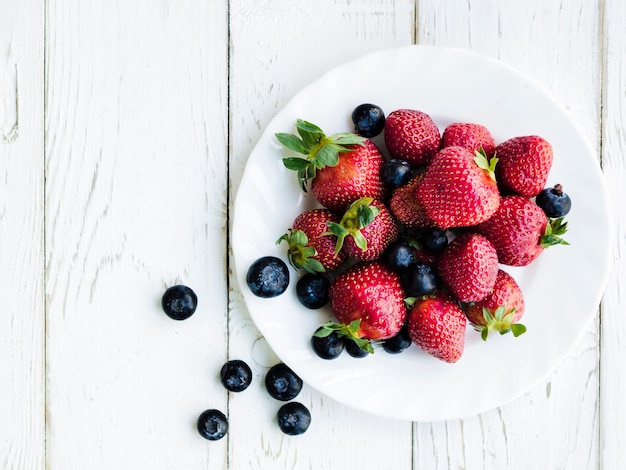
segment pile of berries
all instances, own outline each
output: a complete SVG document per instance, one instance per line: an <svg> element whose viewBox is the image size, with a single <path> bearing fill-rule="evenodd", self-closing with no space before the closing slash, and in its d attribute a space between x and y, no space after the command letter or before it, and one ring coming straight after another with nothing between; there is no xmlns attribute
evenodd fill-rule
<svg viewBox="0 0 626 470"><path fill-rule="evenodd" d="M449 125L442 132L427 113L412 109L397 109L386 116L380 107L363 103L352 112L356 133L339 133L327 136L317 125L297 119L296 134L276 133L277 140L291 152L283 160L285 167L295 171L300 187L319 203L317 208L301 212L278 242L286 245L286 260L302 275L297 281L297 297L306 308L320 308L328 302L337 321L325 323L312 333L312 347L321 358L332 359L346 349L353 357L365 357L379 344L389 353L400 353L413 343L427 353L450 364L461 359L468 322L486 339L489 332L521 334L527 329L518 323L524 312L524 297L517 282L503 267L529 265L549 246L568 243L561 238L568 226L564 219L572 204L560 183L552 188L546 186L553 159L552 144L538 135L516 136L497 144L489 130L481 124L460 122ZM282 294L290 283L286 262L274 257L263 257L251 266L246 280L252 292L264 298Z"/></svg>
<svg viewBox="0 0 626 470"><path fill-rule="evenodd" d="M300 435L307 431L311 422L311 414L307 407L301 403L292 400L298 396L303 386L303 381L285 364L281 362L271 367L265 377L265 387L269 395L273 398L286 403L279 408L276 415L276 420L281 431L288 435ZM190 287L183 285L175 285L167 289L162 297L162 308L166 315L175 320L186 320L195 313L197 306L197 297L195 293ZM220 370L219 376L222 384L228 391L237 393L246 390L251 384L253 377L252 371L248 364L242 360L234 359L226 362ZM213 441L221 439L227 434L229 427L228 417L221 411L213 408L202 411L197 420L197 429L200 435L206 439Z"/></svg>

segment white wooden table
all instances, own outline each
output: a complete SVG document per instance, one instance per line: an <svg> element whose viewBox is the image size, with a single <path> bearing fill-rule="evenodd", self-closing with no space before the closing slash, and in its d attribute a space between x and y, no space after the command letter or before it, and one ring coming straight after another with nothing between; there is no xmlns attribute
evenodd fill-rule
<svg viewBox="0 0 626 470"><path fill-rule="evenodd" d="M624 224L626 77L626 4L622 0L512 1L479 0L273 1L219 0L154 1L0 0L0 468L33 470L136 469L336 469L340 468L457 469L625 469L626 326L620 282L626 275ZM596 319L575 349L546 381L504 406L467 419L433 423L398 421L365 415L338 404L306 386L299 399L311 409L315 421L305 436L283 436L273 419L278 405L263 389L262 377L273 360L248 314L233 275L229 233L234 198L248 154L271 118L299 89L334 66L371 51L416 43L460 47L501 59L542 84L568 110L597 151L613 199L617 233L610 280ZM177 282L189 285L199 294L199 311L186 322L173 322L161 312L159 304L164 288ZM244 358L253 368L255 382L245 393L228 395L216 376L226 358ZM195 429L197 414L210 406L228 413L231 430L226 438L212 443L201 438Z"/></svg>

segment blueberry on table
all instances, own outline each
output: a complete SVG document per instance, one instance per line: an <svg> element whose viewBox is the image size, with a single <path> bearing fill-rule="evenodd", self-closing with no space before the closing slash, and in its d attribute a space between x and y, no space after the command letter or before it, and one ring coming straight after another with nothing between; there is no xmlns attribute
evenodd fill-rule
<svg viewBox="0 0 626 470"><path fill-rule="evenodd" d="M283 433L293 436L303 434L309 428L311 420L311 415L306 406L298 402L290 402L282 406L277 413L277 420L279 427Z"/></svg>
<svg viewBox="0 0 626 470"><path fill-rule="evenodd" d="M536 204L543 209L547 217L552 218L556 218L563 217L568 214L571 209L571 198L563 191L563 187L561 184L557 184L552 188L544 188L536 197Z"/></svg>
<svg viewBox="0 0 626 470"><path fill-rule="evenodd" d="M408 163L404 161L395 159L392 159L384 162L380 170L380 177L383 183L396 187L402 186L409 182L413 174L412 169Z"/></svg>
<svg viewBox="0 0 626 470"><path fill-rule="evenodd" d="M296 285L296 295L301 304L307 308L312 309L318 309L328 303L329 299L328 288L329 290L330 282L325 276L317 274L305 273L298 281Z"/></svg>
<svg viewBox="0 0 626 470"><path fill-rule="evenodd" d="M402 328L398 334L384 341L382 346L385 351L391 354L397 354L402 352L408 348L412 343L406 323Z"/></svg>
<svg viewBox="0 0 626 470"><path fill-rule="evenodd" d="M431 266L421 263L417 263L410 266L402 272L400 276L401 284L407 295L416 297L432 293L438 286L438 278Z"/></svg>
<svg viewBox="0 0 626 470"><path fill-rule="evenodd" d="M420 237L425 249L434 254L438 254L442 253L448 244L448 239L445 231L441 229L437 228L432 228L426 230L422 232Z"/></svg>
<svg viewBox="0 0 626 470"><path fill-rule="evenodd" d="M289 285L289 271L285 262L278 258L271 256L266 256L258 259L249 267L246 278L247 284L253 294L262 298L271 298L283 294Z"/></svg>
<svg viewBox="0 0 626 470"><path fill-rule="evenodd" d="M227 418L221 411L214 409L208 409L199 416L197 423L197 429L201 436L208 440L214 441L223 438L227 433L229 425Z"/></svg>
<svg viewBox="0 0 626 470"><path fill-rule="evenodd" d="M397 273L410 266L415 260L414 252L412 247L406 243L401 241L395 241L383 253L381 261L388 267Z"/></svg>
<svg viewBox="0 0 626 470"><path fill-rule="evenodd" d="M265 382L266 388L269 394L274 398L281 401L288 401L294 398L300 393L303 383L302 379L296 374L284 363L279 363L270 368L270 369L266 375Z"/></svg>
<svg viewBox="0 0 626 470"><path fill-rule="evenodd" d="M385 116L382 108L374 104L364 103L355 108L352 113L352 120L355 126L355 132L363 137L370 138L380 134L383 130L385 126Z"/></svg>
<svg viewBox="0 0 626 470"><path fill-rule="evenodd" d="M368 356L369 352L365 349L361 348L355 341L350 339L345 339L345 349L350 356L356 358L362 358Z"/></svg>
<svg viewBox="0 0 626 470"><path fill-rule="evenodd" d="M243 360L230 360L223 365L220 371L220 379L224 387L228 390L234 392L240 392L248 388L252 380L252 372L249 366Z"/></svg>
<svg viewBox="0 0 626 470"><path fill-rule="evenodd" d="M320 327L312 337L311 340L311 344L314 351L320 358L328 360L337 358L343 351L345 347L345 338L336 331L333 331L323 336L317 336L324 329Z"/></svg>
<svg viewBox="0 0 626 470"><path fill-rule="evenodd" d="M175 285L166 290L162 297L162 307L165 313L171 318L175 320L184 320L190 317L195 311L197 307L197 297L194 291L189 287L182 285Z"/></svg>

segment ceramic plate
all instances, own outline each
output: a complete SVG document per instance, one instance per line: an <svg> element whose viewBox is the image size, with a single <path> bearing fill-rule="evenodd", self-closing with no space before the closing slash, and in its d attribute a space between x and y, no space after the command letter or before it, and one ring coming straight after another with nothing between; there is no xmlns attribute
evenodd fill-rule
<svg viewBox="0 0 626 470"><path fill-rule="evenodd" d="M433 421L466 417L507 403L547 377L582 336L596 312L608 276L610 229L607 193L596 155L566 112L537 85L503 63L462 50L424 46L413 46L378 52L333 69L298 93L272 120L249 157L236 199L232 238L238 281L251 317L277 355L310 386L344 404L372 414L416 421ZM455 364L447 364L426 354L413 345L400 355L390 355L381 349L363 359L355 359L345 353L331 362L320 359L311 351L310 338L318 326L332 317L329 308L316 311L304 309L295 297L296 272L291 271L291 285L285 294L269 300L252 296L245 282L246 270L255 259L268 254L286 259L286 244L276 246L276 240L285 233L298 213L316 206L313 199L300 191L294 173L284 169L281 158L288 154L273 137L276 132L293 132L297 117L317 124L329 133L352 130L350 115L356 105L366 102L378 104L387 114L396 108L414 108L428 113L442 130L450 123L460 121L481 123L490 129L497 143L518 135L539 134L552 143L555 156L548 184L562 183L573 201L566 238L570 245L548 248L532 265L522 268L502 267L517 279L527 303L523 322L529 331L521 337L493 335L484 344L476 332L468 327L464 356Z"/></svg>

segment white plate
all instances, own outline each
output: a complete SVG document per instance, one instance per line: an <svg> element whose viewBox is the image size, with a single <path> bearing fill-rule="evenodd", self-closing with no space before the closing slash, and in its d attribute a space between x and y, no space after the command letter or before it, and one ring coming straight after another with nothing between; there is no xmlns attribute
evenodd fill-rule
<svg viewBox="0 0 626 470"><path fill-rule="evenodd" d="M337 401L372 414L417 421L433 421L466 417L505 404L544 379L571 350L593 319L607 281L611 233L607 194L597 157L566 112L532 81L500 62L462 50L425 46L413 46L374 53L336 68L299 92L268 126L250 155L236 199L232 238L238 280L251 317L277 355L309 385ZM263 255L274 255L286 260L286 245L274 244L301 211L315 206L313 199L300 191L294 173L285 169L280 159L287 154L273 136L277 132L293 132L297 117L313 122L329 133L352 130L350 115L356 105L366 102L378 104L387 114L396 108L414 108L428 113L441 129L454 121L477 122L489 127L497 143L518 135L539 134L552 143L555 155L548 185L562 183L574 202L568 218L570 228L566 238L571 245L548 248L529 268L503 268L514 275L523 290L527 304L523 321L529 332L518 338L496 335L483 344L478 334L468 327L464 356L456 364L447 364L424 353L415 346L396 356L380 350L364 359L354 359L346 353L332 361L321 360L311 350L310 337L318 325L332 316L328 308L316 312L300 306L294 293L297 274L291 270L291 285L286 293L274 299L262 299L252 296L244 280L250 263Z"/></svg>

